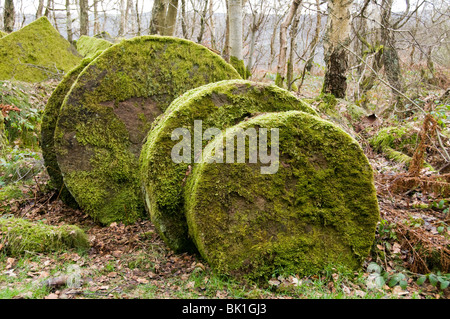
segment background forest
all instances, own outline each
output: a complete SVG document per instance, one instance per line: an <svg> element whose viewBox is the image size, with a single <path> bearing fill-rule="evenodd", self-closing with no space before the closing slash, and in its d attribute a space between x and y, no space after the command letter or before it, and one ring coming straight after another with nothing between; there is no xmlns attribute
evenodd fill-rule
<svg viewBox="0 0 450 319"><path fill-rule="evenodd" d="M86 254L70 251L60 254L28 254L25 259L4 255L0 239L0 298L358 298L448 298L450 255L450 36L450 3L444 0L171 0L5 0L0 2L0 29L6 34L16 31L43 16L47 17L57 31L80 51L77 43L81 36L98 37L114 43L137 36L154 34L184 38L203 45L230 62L243 77L253 81L272 83L292 92L312 105L322 117L337 124L360 143L374 170L381 217L373 250L363 269L357 273L333 267L314 277L300 277L293 274L276 275L263 286L247 285L216 274L196 256L173 254L164 244L148 220L131 225L113 224L106 228L98 226L81 211L64 205L59 199L58 191L50 188L39 146L40 128L43 110L51 93L65 75L60 69L47 69L47 80L31 83L7 79L0 79L0 113L4 119L6 137L0 140L0 215L12 215L49 225L76 224L86 230L93 248ZM71 267L81 270L83 281L76 287L67 285L67 269ZM115 228L113 237L107 228Z"/></svg>

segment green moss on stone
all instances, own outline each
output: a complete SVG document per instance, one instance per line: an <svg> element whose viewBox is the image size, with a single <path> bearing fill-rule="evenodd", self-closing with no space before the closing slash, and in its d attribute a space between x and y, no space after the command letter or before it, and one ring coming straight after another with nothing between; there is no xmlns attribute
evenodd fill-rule
<svg viewBox="0 0 450 319"><path fill-rule="evenodd" d="M203 161L195 166L187 181L185 203L189 231L200 253L215 269L224 274L251 279L267 279L280 272L304 275L310 275L323 270L328 265L337 263L357 270L368 255L374 241L376 225L379 219L379 211L373 179L373 173L368 161L358 143L346 133L333 124L303 112L292 111L260 115L248 121L243 121L209 143L204 152ZM211 163L214 151L223 141L224 136L228 138L239 128L279 128L279 168L275 174L261 174L260 168L268 164L248 164L248 155L246 163ZM224 157L228 151L224 145Z"/></svg>
<svg viewBox="0 0 450 319"><path fill-rule="evenodd" d="M4 37L9 34L0 30L0 38Z"/></svg>
<svg viewBox="0 0 450 319"><path fill-rule="evenodd" d="M130 223L143 216L145 210L140 191L138 168L138 159L143 141L154 119L165 111L173 100L191 89L209 83L227 79L240 78L238 73L220 57L207 49L190 41L170 37L144 36L120 42L106 50L82 71L64 100L54 135L55 151L59 167L63 175L65 184L80 206L92 217L105 224L115 221Z"/></svg>
<svg viewBox="0 0 450 319"><path fill-rule="evenodd" d="M188 128L194 143L194 120L202 120L203 131L209 128L217 128L221 130L247 119L264 112L275 112L291 110L301 110L315 115L317 114L310 106L298 99L291 93L276 86L244 80L232 80L209 84L192 90L173 102L150 132L143 147L140 158L140 165L143 190L147 209L161 236L172 249L176 251L190 250L192 243L188 238L183 206L183 183L190 166L195 165L192 153L190 163L173 163L171 156L171 150L179 141L171 139L172 132L178 128ZM202 141L204 146L209 141Z"/></svg>
<svg viewBox="0 0 450 319"><path fill-rule="evenodd" d="M46 169L51 179L50 182L50 186L60 192L60 198L67 204L72 207L77 208L78 206L74 198L67 189L64 184L62 175L58 165L54 147L54 135L57 121L59 117L60 109L65 97L78 76L84 69L95 57L99 55L102 51L98 51L92 58L84 58L79 65L73 69L66 75L53 92L45 107L42 119L41 132L41 138L40 143Z"/></svg>
<svg viewBox="0 0 450 319"><path fill-rule="evenodd" d="M81 36L79 40L76 42L76 46L79 53L83 56L87 58L92 58L98 54L98 53L103 51L113 45L111 42L99 38L86 36Z"/></svg>
<svg viewBox="0 0 450 319"><path fill-rule="evenodd" d="M39 82L55 76L68 72L81 62L81 57L73 46L58 33L45 16L36 20L23 28L0 39L0 80L7 80L14 79L26 82Z"/></svg>
<svg viewBox="0 0 450 319"><path fill-rule="evenodd" d="M0 241L8 255L15 256L23 255L28 252L33 253L45 253L70 249L87 250L90 244L87 235L78 227L73 225L55 226L46 225L40 222L34 223L23 219L15 218L0 218Z"/></svg>
<svg viewBox="0 0 450 319"><path fill-rule="evenodd" d="M244 61L237 58L233 56L231 56L230 59L230 63L237 71L241 76L243 79L247 79L251 76L251 72L245 65Z"/></svg>

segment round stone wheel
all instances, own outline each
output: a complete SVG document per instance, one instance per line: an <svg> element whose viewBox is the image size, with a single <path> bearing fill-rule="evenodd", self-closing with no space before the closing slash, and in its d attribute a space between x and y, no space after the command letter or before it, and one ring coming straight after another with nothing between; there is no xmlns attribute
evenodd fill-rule
<svg viewBox="0 0 450 319"><path fill-rule="evenodd" d="M343 265L351 269L357 269L368 255L374 240L379 211L371 166L357 142L334 124L303 112L291 111L260 115L248 121L244 121L228 130L208 144L204 151L202 163L195 165L187 181L185 192L186 216L190 234L203 258L214 268L224 274L251 279L269 278L276 273L314 274L330 265ZM261 128L267 129L268 153L274 152L271 163L250 163L247 156L245 163L214 163L219 147L240 130L246 131L253 127L258 133L258 141L264 136ZM231 150L236 151L236 146L223 149L224 157ZM273 165L270 173L262 173L263 169ZM278 145L276 134L278 128Z"/></svg>
<svg viewBox="0 0 450 319"><path fill-rule="evenodd" d="M289 92L276 86L244 80L228 80L210 84L191 90L173 102L149 133L146 141L141 152L140 165L143 191L147 209L160 235L172 250L179 252L186 251L195 251L195 247L189 237L184 210L184 187L187 176L197 160L202 147L209 143L208 139L202 140L199 145L194 145L195 136L202 136L210 128L222 129L233 126L241 121L261 113L294 110L299 110L316 114L312 108ZM172 151L182 139L172 139L172 133L181 128L187 131L190 138L191 151L182 162L173 160Z"/></svg>
<svg viewBox="0 0 450 319"><path fill-rule="evenodd" d="M54 135L55 152L65 185L82 209L93 218L103 224L114 222L132 223L144 215L144 206L140 192L138 169L138 159L143 141L155 118L163 113L173 100L187 91L205 84L222 80L240 78L236 70L219 56L202 46L189 41L170 37L145 36L123 41L107 49L82 71L62 104Z"/></svg>
<svg viewBox="0 0 450 319"><path fill-rule="evenodd" d="M65 97L78 76L93 59L94 58L84 58L78 66L73 69L65 76L52 93L45 107L42 119L41 132L41 139L40 144L45 166L50 178L50 185L57 190L62 201L71 207L78 208L78 205L73 197L67 189L64 184L62 175L58 165L54 147L54 135L57 121L59 117L60 109Z"/></svg>

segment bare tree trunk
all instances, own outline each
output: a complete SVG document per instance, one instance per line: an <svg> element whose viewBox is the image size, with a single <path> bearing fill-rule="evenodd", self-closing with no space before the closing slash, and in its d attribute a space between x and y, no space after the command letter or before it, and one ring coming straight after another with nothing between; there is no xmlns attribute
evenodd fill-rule
<svg viewBox="0 0 450 319"><path fill-rule="evenodd" d="M394 33L391 26L391 17L393 0L382 0L382 9L381 20L383 26L381 30L381 38L383 46L383 61L385 73L389 83L391 85L393 98L397 109L401 111L404 107L399 93L404 91L403 79L400 66L400 60L395 45Z"/></svg>
<svg viewBox="0 0 450 319"><path fill-rule="evenodd" d="M140 36L141 34L141 15L139 9L139 2L140 1L136 0L136 16L137 32L137 36Z"/></svg>
<svg viewBox="0 0 450 319"><path fill-rule="evenodd" d="M301 14L297 13L292 25L290 32L290 44L289 57L287 65L287 72L286 76L287 88L289 90L291 90L294 83L294 55L296 48L296 40L298 32L298 28L301 15Z"/></svg>
<svg viewBox="0 0 450 319"><path fill-rule="evenodd" d="M153 6L151 19L149 29L150 34L161 35L163 35L163 32L166 9L166 1L168 0L155 0Z"/></svg>
<svg viewBox="0 0 450 319"><path fill-rule="evenodd" d="M227 13L226 19L225 34L225 40L224 49L222 54L227 62L230 62L230 18L228 12L229 14L229 0L225 0L226 7Z"/></svg>
<svg viewBox="0 0 450 319"><path fill-rule="evenodd" d="M254 13L253 16L251 28L250 48L249 54L248 65L248 69L251 71L253 67L254 62L254 58L253 56L255 51L256 41L256 33L258 29L257 18L258 13Z"/></svg>
<svg viewBox="0 0 450 319"><path fill-rule="evenodd" d="M277 75L276 79L275 84L281 87L283 87L286 76L286 64L288 44L287 41L287 30L295 16L300 5L302 0L293 0L288 13L281 25L280 30L280 48L279 59L277 67Z"/></svg>
<svg viewBox="0 0 450 319"><path fill-rule="evenodd" d="M127 15L127 13L125 9L125 0L120 0L120 20L118 34L119 37L122 37L126 31L125 32L125 27Z"/></svg>
<svg viewBox="0 0 450 319"><path fill-rule="evenodd" d="M128 12L131 14L129 14L131 18L131 33L134 34L135 34L136 28L136 12L135 8L136 8L134 5L133 0L127 0L127 13ZM126 22L127 20L128 22L128 13L127 14Z"/></svg>
<svg viewBox="0 0 450 319"><path fill-rule="evenodd" d="M321 27L321 20L322 18L320 12L320 0L316 0L316 10L317 8L316 19L317 17L316 24L315 33L314 37L309 45L311 49L310 57L307 62L305 68L306 72L311 72L313 65L314 58L317 46L318 42L319 43Z"/></svg>
<svg viewBox="0 0 450 319"><path fill-rule="evenodd" d="M339 98L345 98L347 86L346 79L346 73L348 69L348 54L343 45L347 45L349 41L351 15L350 11L353 0L328 0L328 11L327 28L324 40L324 56L326 64L326 70L322 92L325 93L330 93Z"/></svg>
<svg viewBox="0 0 450 319"><path fill-rule="evenodd" d="M93 6L94 10L94 35L100 33L99 17L98 12L98 0L94 0Z"/></svg>
<svg viewBox="0 0 450 319"><path fill-rule="evenodd" d="M36 19L37 19L41 17L42 17L43 13L44 4L44 0L39 0L38 5L38 7L36 13Z"/></svg>
<svg viewBox="0 0 450 319"><path fill-rule="evenodd" d="M229 9L228 13L229 19L229 28L230 50L230 55L240 61L244 60L243 59L243 11L242 0L229 0Z"/></svg>
<svg viewBox="0 0 450 319"><path fill-rule="evenodd" d="M164 35L167 36L173 36L174 34L177 20L178 8L179 0L170 0L168 3L167 14L165 18L164 29Z"/></svg>
<svg viewBox="0 0 450 319"><path fill-rule="evenodd" d="M88 14L89 7L88 0L79 0L80 12L80 35L89 35L89 12Z"/></svg>
<svg viewBox="0 0 450 319"><path fill-rule="evenodd" d="M181 15L182 33L184 38L187 39L188 37L186 21L187 17L186 16L186 0L181 0Z"/></svg>
<svg viewBox="0 0 450 319"><path fill-rule="evenodd" d="M209 25L210 29L211 45L212 49L216 50L217 48L215 36L215 31L214 12L214 7L213 9L214 2L215 1L211 0L209 2Z"/></svg>
<svg viewBox="0 0 450 319"><path fill-rule="evenodd" d="M70 6L70 0L66 0L65 2L66 10L66 25L67 37L68 41L72 43L73 41L72 21Z"/></svg>
<svg viewBox="0 0 450 319"><path fill-rule="evenodd" d="M201 13L200 20L200 29L199 34L197 38L197 42L200 43L202 42L205 29L206 14L208 7L208 0L204 0L204 7Z"/></svg>
<svg viewBox="0 0 450 319"><path fill-rule="evenodd" d="M13 32L14 28L15 20L15 11L14 4L13 0L5 0L4 7L4 13L3 17L4 21L4 31L8 33Z"/></svg>

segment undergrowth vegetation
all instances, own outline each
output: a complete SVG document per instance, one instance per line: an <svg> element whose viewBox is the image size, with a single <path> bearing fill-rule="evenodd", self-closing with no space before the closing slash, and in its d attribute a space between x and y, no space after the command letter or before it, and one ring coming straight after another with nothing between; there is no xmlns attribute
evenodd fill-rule
<svg viewBox="0 0 450 319"><path fill-rule="evenodd" d="M56 83L52 82L31 85L5 81L0 83L0 111L4 118L6 143L0 151L0 219L19 218L49 226L76 225L88 235L90 246L88 252L69 249L57 252L39 252L27 251L15 256L8 253L5 242L0 241L0 298L61 298L247 298L284 298L356 298L379 299L393 298L426 299L449 298L450 234L449 164L447 154L450 148L449 121L450 107L448 97L442 89L421 84L420 88L411 86L408 93L423 111L411 104L411 115L403 120L394 116L381 117L381 110L389 103L382 98L389 93L380 85L368 93L371 103L367 104L366 113L353 118L347 114L346 119L338 122L347 131L351 132L363 148L375 172L375 181L381 214L377 227L375 242L362 269L354 272L337 265L330 265L315 275L306 277L277 270L271 279L263 283L241 282L215 272L197 255L175 254L166 246L149 220L143 219L131 225L113 223L107 227L99 226L81 210L68 207L59 200L59 192L47 186L48 176L43 165L38 139L43 108ZM307 75L300 91L303 98L308 98L323 118L332 120L353 102L336 99L330 106L335 112L321 112L318 105L325 109L329 100L317 98L322 78L316 75ZM391 154L400 155L400 160Z"/></svg>

